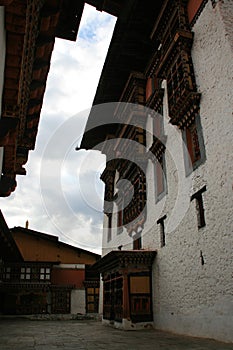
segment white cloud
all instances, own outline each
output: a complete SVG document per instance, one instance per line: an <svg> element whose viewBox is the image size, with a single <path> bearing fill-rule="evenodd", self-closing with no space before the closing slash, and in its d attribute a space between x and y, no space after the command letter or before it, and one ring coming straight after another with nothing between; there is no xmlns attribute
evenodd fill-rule
<svg viewBox="0 0 233 350"><path fill-rule="evenodd" d="M101 243L103 185L98 178L104 166L104 156L98 152L74 151L75 148L79 143L94 96L116 19L111 16L97 11L93 7L86 5L79 30L79 34L76 42L70 42L56 38L41 116L35 151L31 152L26 166L27 176L17 176L18 185L15 192L8 198L0 198L1 208L9 226L24 226L27 219L31 229L58 235L62 241L100 253Z"/></svg>
<svg viewBox="0 0 233 350"><path fill-rule="evenodd" d="M63 112L64 117L68 115L73 114L90 107L96 90L96 83L99 79L109 43L112 35L113 26L115 22L114 18L104 13L99 12L89 5L85 5L85 11L81 21L78 38L76 42L69 42L60 39L56 39L56 49L53 54L52 59L52 65L53 73L49 78L47 86L51 94L47 94L45 100L46 111L52 111ZM57 98L61 93L65 95L63 99ZM50 100L47 102L48 97Z"/></svg>

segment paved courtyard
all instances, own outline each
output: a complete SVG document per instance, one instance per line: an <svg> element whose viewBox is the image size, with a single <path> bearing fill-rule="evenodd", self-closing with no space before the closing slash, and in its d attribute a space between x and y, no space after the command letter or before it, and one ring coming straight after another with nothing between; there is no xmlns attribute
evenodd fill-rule
<svg viewBox="0 0 233 350"><path fill-rule="evenodd" d="M57 349L72 350L90 350L103 349L114 350L119 349L136 350L138 349L149 350L226 350L233 349L233 345L218 342L211 340L206 340L195 338L174 335L169 333L152 330L132 331L123 331L114 329L103 325L98 321L78 321L74 320L70 321L49 321L31 320L16 318L18 319L0 319L0 350L53 350Z"/></svg>

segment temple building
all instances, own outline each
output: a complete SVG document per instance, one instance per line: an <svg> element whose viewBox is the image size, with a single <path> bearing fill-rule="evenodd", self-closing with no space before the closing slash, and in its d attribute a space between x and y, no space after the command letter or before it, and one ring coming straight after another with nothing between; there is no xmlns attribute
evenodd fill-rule
<svg viewBox="0 0 233 350"><path fill-rule="evenodd" d="M212 338L229 342L233 341L232 327L233 321L232 268L233 225L232 218L233 198L232 194L233 134L232 111L233 89L232 79L233 63L233 3L229 0L165 0L152 2L128 1L122 8L117 21L81 145L83 149L99 151L106 155L106 167L101 176L105 189L102 257L94 266L102 275L100 302L100 312L105 322L124 329L137 329L152 326L156 328L188 335Z"/></svg>
<svg viewBox="0 0 233 350"><path fill-rule="evenodd" d="M50 66L51 57L56 37L74 41L76 40L80 21L84 6L84 1L63 0L0 0L0 7L0 197L8 197L15 189L17 184L15 176L27 174L24 166L28 159L29 151L34 149L47 78ZM50 280L50 272L47 276L46 272L51 269L51 262L42 262L42 265L27 261L16 244L1 212L0 215L0 313L23 313L36 312L33 308L32 295L43 303L37 304L37 312L47 312L44 302ZM72 298L68 297L76 287L68 287L67 292L67 306L66 311L70 312L76 308L72 306ZM38 273L34 275L33 284L30 275L30 284L27 278L29 269ZM58 308L54 305L50 311L58 312ZM85 303L82 299L82 309L85 309ZM54 289L53 295L59 292ZM38 297L38 290L42 293ZM77 283L82 285L82 280ZM40 278L44 276L44 282ZM44 275L41 273L44 268Z"/></svg>
<svg viewBox="0 0 233 350"><path fill-rule="evenodd" d="M37 134L41 111L55 38L76 41L79 26L84 7L84 1L64 0L0 0L0 197L8 197L16 188L18 176L27 174L24 166L28 159L29 151L35 148ZM44 240L48 245L53 243L58 249L64 248L68 256L61 260L57 257L46 257L38 262L38 257L32 255L28 261L21 246L25 242L23 238L19 249L12 235L15 236L15 230L10 231L1 212L0 213L0 313L60 313L93 312L97 310L98 288L87 265L92 263L96 260L96 256L90 252L84 254L81 249L66 246L53 237L34 232L31 236L36 240ZM114 12L118 9L109 2L99 7L100 11L104 5L110 11ZM32 253L36 254L37 247L34 243L35 251ZM97 5L97 1L92 1L93 5ZM88 298L92 300L88 304ZM52 283L53 289L49 288Z"/></svg>
<svg viewBox="0 0 233 350"><path fill-rule="evenodd" d="M10 232L17 254L14 259L4 259L1 265L0 286L0 313L5 314L27 315L40 314L63 314L82 315L98 313L99 289L99 272L89 268L101 257L99 255L83 249L72 246L63 242L59 241L58 237L26 228L20 227L14 227ZM7 230L5 225L5 235Z"/></svg>

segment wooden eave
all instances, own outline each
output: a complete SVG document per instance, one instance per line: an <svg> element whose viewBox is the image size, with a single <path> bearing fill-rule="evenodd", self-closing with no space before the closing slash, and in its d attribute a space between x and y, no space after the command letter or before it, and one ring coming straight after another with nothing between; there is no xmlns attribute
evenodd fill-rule
<svg viewBox="0 0 233 350"><path fill-rule="evenodd" d="M159 14L163 2L162 0L149 2L145 7L144 1L129 1L122 7L117 21L99 82L93 104L94 105L111 102L115 102L119 101L130 74L133 71L144 72L146 64L151 56L153 48L150 36L153 27L156 14ZM92 126L95 122L96 115L91 110L81 144L81 148L87 149L91 149L105 140L107 133L114 134L116 128L105 125L100 121L99 125L103 126L97 130L92 130Z"/></svg>
<svg viewBox="0 0 233 350"><path fill-rule="evenodd" d="M3 215L0 209L0 257L3 261L10 262L18 262L23 261L22 255L21 254L14 240L8 227L6 223Z"/></svg>
<svg viewBox="0 0 233 350"><path fill-rule="evenodd" d="M121 96L120 98L120 102L131 102L132 96L134 92L135 87L138 87L138 85L141 85L145 87L146 83L145 77L143 73L139 72L131 72L125 86Z"/></svg>
<svg viewBox="0 0 233 350"><path fill-rule="evenodd" d="M3 119L6 117L17 118L19 122L17 133L14 139L14 145L6 145L4 155L3 174L8 176L13 177L17 174L24 174L26 173L22 166L26 163L28 156L28 151L34 148L39 120L50 62L52 52L55 38L55 31L59 16L59 1L47 1L44 6L40 9L29 10L29 6L23 0L15 0L5 9L6 45L6 55L3 98L3 110L2 115ZM46 64L43 69L38 71L37 65L35 68L34 64L41 56ZM44 16L42 11L51 6L51 2L56 9L50 16ZM40 10L40 14L30 22L28 16L37 12ZM32 35L33 31L38 31L38 35ZM23 147L26 150L22 152ZM20 148L21 152L18 152Z"/></svg>
<svg viewBox="0 0 233 350"><path fill-rule="evenodd" d="M88 1L80 0L63 0L61 4L60 16L58 25L56 31L56 37L74 41L76 40L80 22L82 15L85 2L86 3L95 7L99 11L103 11L108 13L114 16L119 16L122 8L125 2L124 0L86 0Z"/></svg>
<svg viewBox="0 0 233 350"><path fill-rule="evenodd" d="M156 255L156 251L148 250L129 250L125 251L121 250L113 250L104 256L98 261L91 267L102 273L109 273L118 271L123 269L145 267L149 269L152 267L153 262Z"/></svg>
<svg viewBox="0 0 233 350"><path fill-rule="evenodd" d="M64 0L61 2L60 15L60 16L58 24L56 30L56 37L62 38L67 40L76 41L78 31L83 11L85 2L82 0Z"/></svg>
<svg viewBox="0 0 233 350"><path fill-rule="evenodd" d="M120 13L125 1L123 0L87 0L86 3L95 7L99 11L103 11L108 13L114 16L116 16L118 17Z"/></svg>
<svg viewBox="0 0 233 350"><path fill-rule="evenodd" d="M18 226L11 229L11 231L13 234L13 236L18 234L17 233L19 232L29 236L33 236L37 238L49 241L60 247L63 246L63 247L67 247L77 252L78 253L83 253L91 255L98 259L100 258L100 255L84 249L73 246L63 242L59 241L59 238L56 236L41 232L25 228L21 227Z"/></svg>
<svg viewBox="0 0 233 350"><path fill-rule="evenodd" d="M2 119L7 118L13 118L19 121L15 136L11 140L9 144L4 145L3 174L8 177L14 179L17 174L24 175L26 172L23 166L27 161L29 150L34 149L47 78L50 67L50 62L56 36L62 37L69 40L76 40L78 28L81 18L84 2L71 0L51 0L26 2L23 0L13 0L5 9L6 47L5 70L3 95L2 110Z"/></svg>

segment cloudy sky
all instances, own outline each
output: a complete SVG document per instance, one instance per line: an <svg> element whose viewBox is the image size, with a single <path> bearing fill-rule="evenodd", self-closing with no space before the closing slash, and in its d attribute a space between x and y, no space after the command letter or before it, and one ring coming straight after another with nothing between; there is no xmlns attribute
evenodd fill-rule
<svg viewBox="0 0 233 350"><path fill-rule="evenodd" d="M1 209L9 227L20 226L25 226L25 222L29 219L29 228L59 236L59 240L99 253L101 249L103 185L99 179L100 174L104 168L106 158L98 152L75 151L75 147L79 145L88 115L95 93L100 75L114 27L116 19L108 14L99 12L93 7L86 5L84 11L76 43L58 39L56 39L49 76L47 82L46 92L43 105L35 150L30 152L29 160L26 165L27 176L17 176L17 189L9 198L0 198Z"/></svg>

